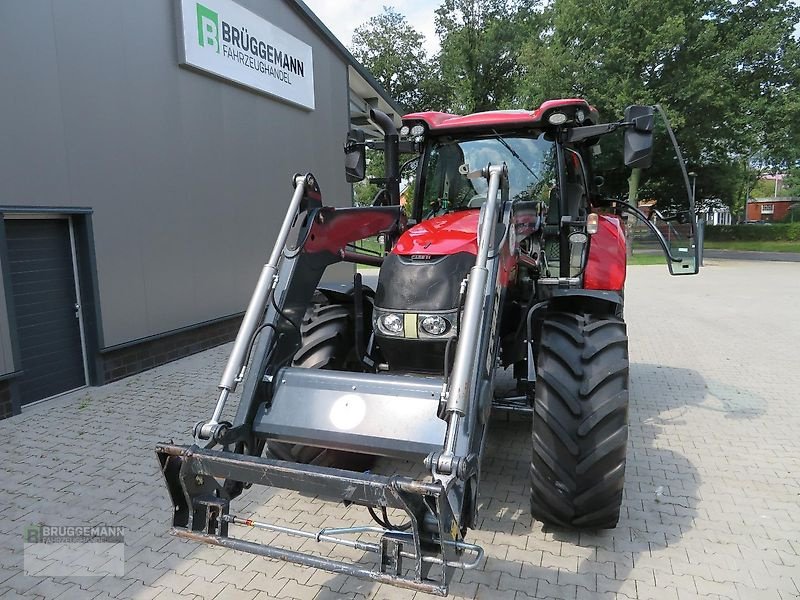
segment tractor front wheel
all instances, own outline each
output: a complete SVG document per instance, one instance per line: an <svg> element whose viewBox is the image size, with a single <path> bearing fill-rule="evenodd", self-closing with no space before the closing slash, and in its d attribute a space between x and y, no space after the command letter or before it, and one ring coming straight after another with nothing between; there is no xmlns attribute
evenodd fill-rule
<svg viewBox="0 0 800 600"><path fill-rule="evenodd" d="M297 367L321 369L347 370L358 361L355 349L352 305L330 302L321 294L317 294L312 305L307 310L300 326L302 337L301 345L294 356L292 366ZM364 471L372 467L375 460L373 456L333 449L274 441L267 441L267 449L269 454L278 459L301 463L359 471Z"/></svg>
<svg viewBox="0 0 800 600"><path fill-rule="evenodd" d="M575 314L558 312L547 315L543 320L537 359L537 377L534 400L531 508L533 516L540 521L560 527L574 529L602 529L615 527L618 521L622 499L626 458L629 368L626 328L622 319L612 315Z"/></svg>

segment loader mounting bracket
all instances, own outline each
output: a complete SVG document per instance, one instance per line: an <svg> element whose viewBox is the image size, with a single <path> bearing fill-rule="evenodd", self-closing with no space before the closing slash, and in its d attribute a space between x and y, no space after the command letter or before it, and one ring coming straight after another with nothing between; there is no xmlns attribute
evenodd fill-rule
<svg viewBox="0 0 800 600"><path fill-rule="evenodd" d="M482 561L483 550L478 546L464 542L458 520L451 512L445 488L440 484L414 480L407 477L377 475L288 462L190 446L159 444L156 451L173 505L172 534L180 537L344 574L443 596L447 594L448 585L456 568L472 569ZM314 533L276 524L263 523L231 514L228 486L225 483L258 484L288 489L363 506L402 510L407 514L408 530L388 529L373 526L327 529ZM341 544L378 555L377 568L371 568L287 549L276 545L262 544L233 537L229 534L230 524L258 528L326 543ZM344 536L371 534L378 535L377 541L353 540Z"/></svg>

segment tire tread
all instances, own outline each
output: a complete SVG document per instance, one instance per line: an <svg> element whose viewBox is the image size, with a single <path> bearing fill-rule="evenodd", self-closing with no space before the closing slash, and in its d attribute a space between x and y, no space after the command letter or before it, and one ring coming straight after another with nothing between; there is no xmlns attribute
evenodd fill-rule
<svg viewBox="0 0 800 600"><path fill-rule="evenodd" d="M534 518L560 527L586 529L614 528L617 524L622 500L627 442L627 426L629 371L626 328L622 319L615 316L552 312L543 319L537 365L537 383L535 391L531 476L531 508Z"/></svg>

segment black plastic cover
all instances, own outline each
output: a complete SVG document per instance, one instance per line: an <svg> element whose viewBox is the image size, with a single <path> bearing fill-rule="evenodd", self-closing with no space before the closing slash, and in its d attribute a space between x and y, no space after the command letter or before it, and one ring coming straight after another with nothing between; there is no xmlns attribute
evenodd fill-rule
<svg viewBox="0 0 800 600"><path fill-rule="evenodd" d="M380 271L374 303L377 308L409 311L430 311L453 310L458 308L460 284L475 263L475 255L467 252L443 256L403 256L392 254L386 256Z"/></svg>

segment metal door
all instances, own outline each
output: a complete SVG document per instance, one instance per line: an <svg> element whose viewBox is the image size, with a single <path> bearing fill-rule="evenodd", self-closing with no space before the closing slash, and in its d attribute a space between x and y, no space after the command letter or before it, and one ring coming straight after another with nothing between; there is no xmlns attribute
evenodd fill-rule
<svg viewBox="0 0 800 600"><path fill-rule="evenodd" d="M5 220L9 273L11 281L15 316L13 327L17 335L21 362L18 366L23 372L19 378L20 401L23 405L81 387L87 383L73 242L69 218L14 218Z"/></svg>

